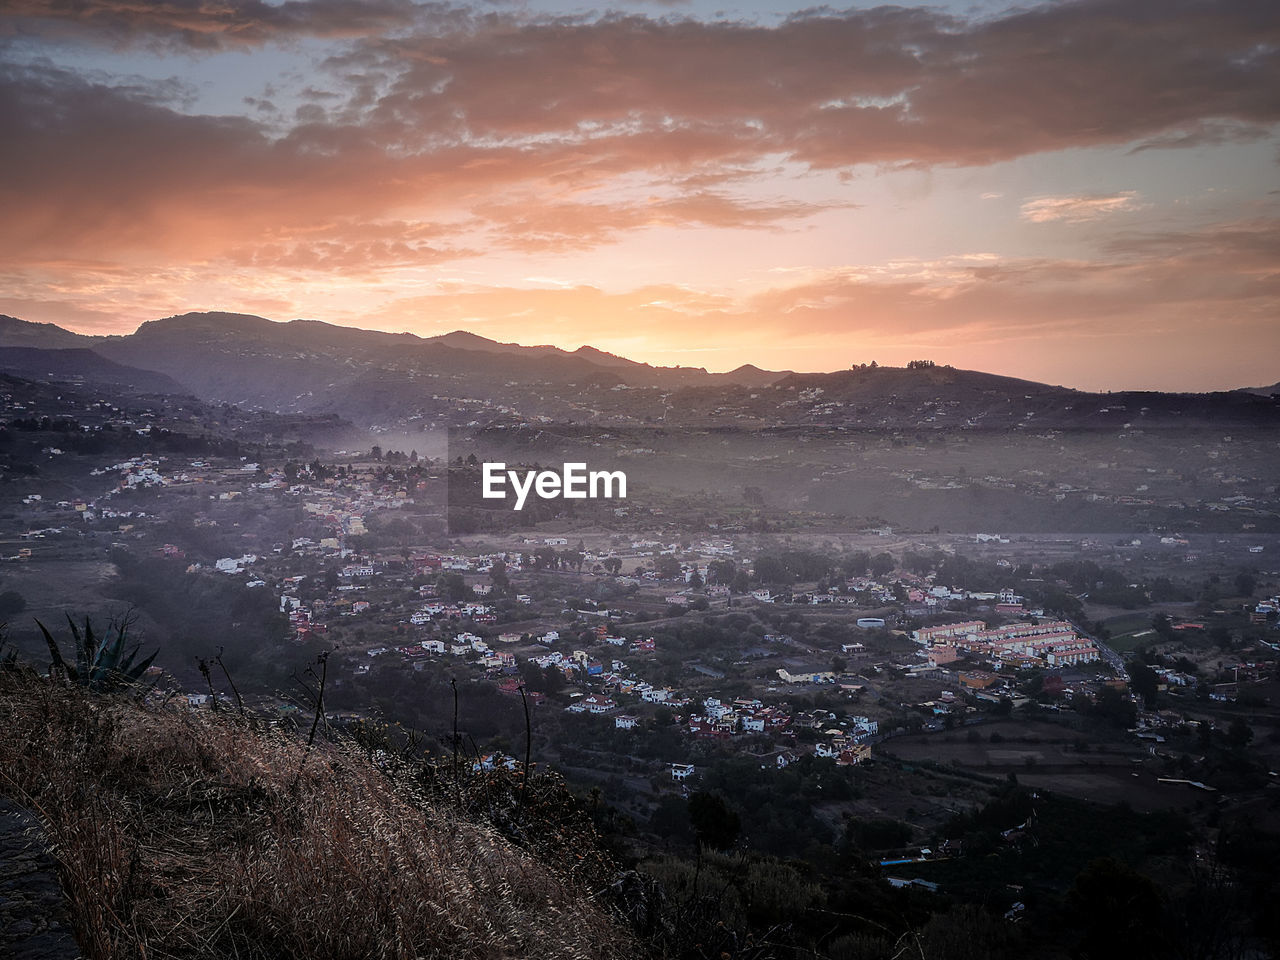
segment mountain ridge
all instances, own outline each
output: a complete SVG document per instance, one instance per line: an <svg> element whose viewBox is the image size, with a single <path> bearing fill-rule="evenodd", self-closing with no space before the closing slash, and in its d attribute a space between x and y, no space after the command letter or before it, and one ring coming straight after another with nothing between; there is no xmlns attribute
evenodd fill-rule
<svg viewBox="0 0 1280 960"><path fill-rule="evenodd" d="M1132 422L1169 427L1197 423L1275 424L1280 407L1262 390L1191 394L1134 391L1095 393L997 374L926 363L897 367L866 365L828 372L769 371L748 363L722 374L700 368L651 366L584 345L571 352L555 346L503 343L463 330L430 337L347 327L314 320L275 321L251 314L195 312L146 321L131 334L88 337L51 325L0 317L0 349L8 349L6 371L32 379L46 379L51 371L87 382L134 383L159 375L160 392L178 391L209 401L290 414L335 414L368 427L405 427L411 424L468 425L489 421L587 423L685 428L799 426L886 430L1126 428Z"/></svg>
<svg viewBox="0 0 1280 960"><path fill-rule="evenodd" d="M75 333L53 323L41 323L0 315L0 346L30 346L48 349L71 345L88 346L125 343L137 339L164 339L204 332L223 340L235 335L265 336L271 342L296 342L299 331L310 340L361 341L383 345L443 346L451 349L534 358L553 357L582 360L597 366L676 372L683 376L696 375L729 379L738 374L749 376L754 384L765 378L779 379L793 371L768 371L750 363L724 373L711 373L700 367L656 367L585 344L572 351L548 344L523 344L499 341L462 329L427 337L409 332L389 332L340 325L312 319L278 321L256 315L221 311L193 311L141 322L132 333L95 336Z"/></svg>

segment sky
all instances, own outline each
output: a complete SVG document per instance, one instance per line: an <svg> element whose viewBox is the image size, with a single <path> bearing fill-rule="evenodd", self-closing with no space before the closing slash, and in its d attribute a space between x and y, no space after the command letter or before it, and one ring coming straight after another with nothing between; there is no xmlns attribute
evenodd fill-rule
<svg viewBox="0 0 1280 960"><path fill-rule="evenodd" d="M462 328L497 340L575 348L585 343L645 362L726 370L742 365L813 371L923 359L1086 389L1210 390L1276 383L1280 373L1280 5L1272 0L1090 0L791 7L764 1L660 0L604 6L547 0L437 0L4 0L0 23L0 313L92 334L128 333L145 321L195 310L222 310L432 336Z"/></svg>

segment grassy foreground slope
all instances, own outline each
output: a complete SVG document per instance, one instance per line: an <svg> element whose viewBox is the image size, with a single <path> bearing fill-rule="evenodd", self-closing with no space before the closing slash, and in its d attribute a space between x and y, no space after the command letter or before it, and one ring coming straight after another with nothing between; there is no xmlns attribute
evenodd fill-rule
<svg viewBox="0 0 1280 960"><path fill-rule="evenodd" d="M464 815L413 778L388 776L357 747L317 743L310 755L296 738L242 719L119 696L96 696L20 669L0 672L0 792L39 814L57 859L75 933L86 958L316 957L335 958L615 958L632 954L631 939L594 903L577 874L581 851L567 849L552 857L541 843L535 856L512 843L479 818Z"/></svg>

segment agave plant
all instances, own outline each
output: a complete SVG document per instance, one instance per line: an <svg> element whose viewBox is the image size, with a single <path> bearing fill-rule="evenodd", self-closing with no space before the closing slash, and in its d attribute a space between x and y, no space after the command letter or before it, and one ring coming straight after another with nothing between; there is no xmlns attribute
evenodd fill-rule
<svg viewBox="0 0 1280 960"><path fill-rule="evenodd" d="M7 623L0 623L0 651L4 651L0 655L0 671L8 671L16 669L18 665L18 659L16 649L9 648L9 644L7 632Z"/></svg>
<svg viewBox="0 0 1280 960"><path fill-rule="evenodd" d="M102 692L132 685L138 682L150 666L158 650L142 660L137 660L140 644L136 644L126 650L128 619L112 623L101 638L97 637L87 616L82 632L68 613L67 617L72 633L75 649L75 662L74 667L64 659L49 630L37 618L36 623L45 638L52 658L51 673L60 672L70 681L86 687L95 692Z"/></svg>

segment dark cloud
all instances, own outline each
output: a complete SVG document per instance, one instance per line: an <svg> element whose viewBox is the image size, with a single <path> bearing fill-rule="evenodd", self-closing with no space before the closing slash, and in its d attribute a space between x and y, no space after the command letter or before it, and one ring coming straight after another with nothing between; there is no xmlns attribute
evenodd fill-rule
<svg viewBox="0 0 1280 960"><path fill-rule="evenodd" d="M1092 0L1049 4L985 21L965 21L927 9L888 8L797 16L778 26L629 17L535 23L496 19L461 34L368 40L359 46L365 63L393 71L396 81L371 112L372 123L405 139L430 130L431 136L513 141L553 135L590 145L595 152L626 151L637 137L664 138L678 132L718 143L723 155L778 153L822 168L867 163L896 165L985 164L1035 152L1148 139L1152 145L1191 145L1211 136L1246 136L1280 118L1280 5L1244 0Z"/></svg>
<svg viewBox="0 0 1280 960"><path fill-rule="evenodd" d="M0 253L17 262L112 251L147 250L206 259L226 248L261 242L272 244L267 260L344 264L383 250L396 263L417 254L396 245L396 238L361 238L362 223L375 222L410 202L419 206L444 205L470 195L487 221L507 231L511 244L577 246L612 238L620 231L645 225L686 223L741 227L766 225L805 216L826 207L797 201L750 202L702 189L640 205L563 203L542 196L518 207L496 200L527 184L582 185L676 157L687 169L713 161L719 152L715 141L682 130L599 157L575 142L519 146L444 142L434 149L398 150L368 128L326 122L327 112L312 103L297 109L298 126L276 138L269 127L245 117L190 116L169 107L151 93L93 83L61 69L0 68L0 123L7 135L0 142L0 204L7 218ZM437 234L421 254L443 259L452 247ZM340 221L346 236L332 236L333 222Z"/></svg>
<svg viewBox="0 0 1280 960"><path fill-rule="evenodd" d="M1280 217L1273 216L1216 224L1197 230L1171 230L1160 232L1124 232L1110 238L1103 249L1116 259L1155 258L1178 261L1184 264L1194 260L1205 260L1216 269L1229 268L1233 271L1272 273L1280 277Z"/></svg>
<svg viewBox="0 0 1280 960"><path fill-rule="evenodd" d="M409 0L289 0L276 4L255 0L222 0L212 3L201 0L8 0L2 12L7 21L30 32L73 32L117 42L159 39L202 50L261 45L271 41L306 36L331 38L363 36L409 25L422 11L432 9L432 5L415 4Z"/></svg>
<svg viewBox="0 0 1280 960"><path fill-rule="evenodd" d="M7 219L0 255L21 259L129 249L203 258L254 243L277 227L289 231L272 256L335 264L384 251L398 261L414 251L333 236L323 242L350 246L306 249L304 233L330 224L393 219L451 204L495 225L515 248L580 248L650 225L770 226L815 213L817 204L736 199L734 179L775 171L783 161L814 168L988 164L1036 152L1110 144L1174 147L1254 134L1280 121L1280 4L1250 0L1094 0L1046 4L983 20L962 19L923 7L809 12L775 25L619 16L528 21L508 13L472 13L393 0L315 0L309 3L85 0L13 0L4 10L9 22L71 21L106 36L167 33L184 43L249 44L289 35L357 36L328 61L329 76L288 106L270 90L247 116L191 116L171 90L98 82L52 67L0 67L0 205ZM598 204L581 201L584 191L624 180L632 199ZM422 254L443 258L456 244L434 237ZM662 200L635 202L645 183L663 184Z"/></svg>
<svg viewBox="0 0 1280 960"><path fill-rule="evenodd" d="M423 149L470 140L504 143L553 138L580 144L597 158L613 149L622 164L658 162L636 146L669 146L671 166L681 167L680 142L692 140L723 163L742 155L781 154L815 166L985 164L1031 153L1081 146L1135 143L1138 149L1204 144L1254 136L1280 119L1280 5L1270 0L1082 0L1041 4L986 19L965 19L928 8L882 7L841 12L819 9L795 15L779 25L619 15L546 19L407 0L226 0L215 5L198 0L9 0L1 20L28 30L63 24L112 42L135 37L165 38L191 47L226 48L304 36L355 38L355 46L330 60L351 99L339 122L367 124L370 134L397 148Z"/></svg>

